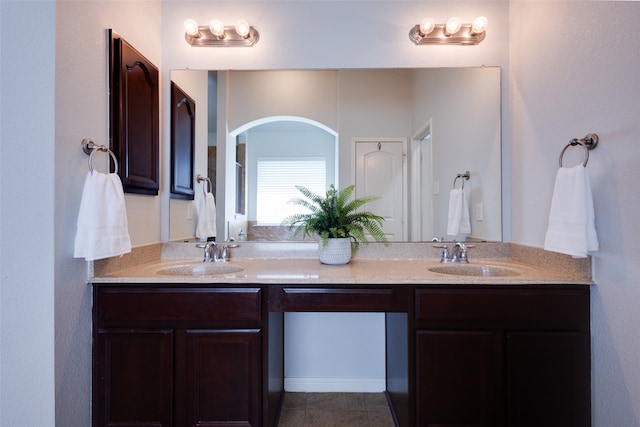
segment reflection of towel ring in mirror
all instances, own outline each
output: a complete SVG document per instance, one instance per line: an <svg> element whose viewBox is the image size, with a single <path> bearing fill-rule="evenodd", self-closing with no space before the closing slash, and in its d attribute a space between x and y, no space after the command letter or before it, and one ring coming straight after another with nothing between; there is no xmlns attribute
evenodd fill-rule
<svg viewBox="0 0 640 427"><path fill-rule="evenodd" d="M453 189L456 189L456 182L458 179L462 179L460 189L464 189L464 181L469 179L470 177L470 172L468 171L464 172L466 173L461 174L457 174L453 182Z"/></svg>
<svg viewBox="0 0 640 427"><path fill-rule="evenodd" d="M203 194L205 195L208 193L212 193L212 183L209 177L205 177L199 174L196 177L197 182L200 183L204 181L207 183L206 188L203 184Z"/></svg>

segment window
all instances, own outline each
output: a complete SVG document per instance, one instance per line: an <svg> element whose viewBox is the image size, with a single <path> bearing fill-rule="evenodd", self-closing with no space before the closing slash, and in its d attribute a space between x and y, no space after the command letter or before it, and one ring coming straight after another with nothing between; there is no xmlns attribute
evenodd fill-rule
<svg viewBox="0 0 640 427"><path fill-rule="evenodd" d="M326 161L324 157L303 158L295 157L283 158L259 157L257 163L257 195L256 220L259 225L280 225L287 216L298 212L303 213L307 212L305 208L287 203L292 199L303 196L294 186L301 185L306 187L315 194L324 195L327 189L326 180Z"/></svg>

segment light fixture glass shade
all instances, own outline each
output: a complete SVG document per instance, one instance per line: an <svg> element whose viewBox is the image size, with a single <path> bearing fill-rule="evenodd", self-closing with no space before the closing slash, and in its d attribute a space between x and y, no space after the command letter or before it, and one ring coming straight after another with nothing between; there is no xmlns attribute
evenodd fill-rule
<svg viewBox="0 0 640 427"><path fill-rule="evenodd" d="M235 25L236 32L242 37L246 38L249 34L250 30L250 27L247 21L243 20L238 20Z"/></svg>
<svg viewBox="0 0 640 427"><path fill-rule="evenodd" d="M258 31L243 20L237 22L235 28L231 26L226 26L220 21L216 19L209 22L208 26L198 26L195 20L190 19L185 21L185 41L192 46L223 47L250 47L256 44L259 39L259 35Z"/></svg>
<svg viewBox="0 0 640 427"><path fill-rule="evenodd" d="M461 24L461 19L457 17L451 17L447 22L445 28L445 34L446 36L450 36L456 33L460 30L462 23Z"/></svg>
<svg viewBox="0 0 640 427"><path fill-rule="evenodd" d="M195 20L191 19L185 19L184 24L185 32L191 36L197 36L199 32L198 24Z"/></svg>
<svg viewBox="0 0 640 427"><path fill-rule="evenodd" d="M478 16L480 17L475 18L471 26L471 33L474 34L478 34L482 33L486 30L486 26L488 22L487 18L483 16Z"/></svg>
<svg viewBox="0 0 640 427"><path fill-rule="evenodd" d="M409 37L411 41L417 45L476 45L484 40L486 33L487 18L481 16L477 18L471 23L462 23L461 19L457 17L453 17L445 23L435 23L429 18L423 19L420 23L413 26L409 32Z"/></svg>
<svg viewBox="0 0 640 427"><path fill-rule="evenodd" d="M211 33L217 37L224 37L225 33L225 31L224 24L219 20L214 19L210 21L209 26Z"/></svg>
<svg viewBox="0 0 640 427"><path fill-rule="evenodd" d="M421 21L420 26L420 33L423 35L427 35L434 31L435 26L434 22L432 18L426 18Z"/></svg>

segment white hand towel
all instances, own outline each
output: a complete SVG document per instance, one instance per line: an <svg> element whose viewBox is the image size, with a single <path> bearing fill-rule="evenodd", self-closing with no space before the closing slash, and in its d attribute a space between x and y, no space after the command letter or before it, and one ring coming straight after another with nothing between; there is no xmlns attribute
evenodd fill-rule
<svg viewBox="0 0 640 427"><path fill-rule="evenodd" d="M77 231L75 239L74 258L84 258L88 261L122 255L131 252L131 246L122 184L118 175L114 173L105 174L94 171L87 174L83 190L77 223Z"/></svg>
<svg viewBox="0 0 640 427"><path fill-rule="evenodd" d="M588 173L584 165L578 165L570 168L561 167L557 173L552 199L547 232L545 238L544 249L550 251L571 255L576 258L586 258L589 251L597 251L599 247L595 226L595 219L593 201Z"/></svg>
<svg viewBox="0 0 640 427"><path fill-rule="evenodd" d="M447 234L450 235L456 236L460 234L469 234L471 231L469 210L464 189L460 188L451 190L449 204Z"/></svg>
<svg viewBox="0 0 640 427"><path fill-rule="evenodd" d="M207 191L200 202L196 231L196 236L198 239L206 241L210 237L216 237L216 211L215 200L213 194Z"/></svg>

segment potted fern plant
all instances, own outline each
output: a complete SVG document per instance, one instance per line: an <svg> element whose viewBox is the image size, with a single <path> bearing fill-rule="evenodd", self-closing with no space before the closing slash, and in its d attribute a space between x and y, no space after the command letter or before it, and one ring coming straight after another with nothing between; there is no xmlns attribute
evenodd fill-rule
<svg viewBox="0 0 640 427"><path fill-rule="evenodd" d="M319 257L321 263L336 265L350 263L351 256L356 253L360 245L369 243L367 234L377 241L389 243L382 230L384 218L369 211L359 210L363 205L379 198L374 196L350 199L355 188L354 184L338 191L332 183L325 196L313 194L308 188L301 186L295 186L304 197L293 199L289 202L307 208L309 213L297 213L289 216L282 222L290 228L296 227L294 235L302 233L303 237L310 237L319 236Z"/></svg>

